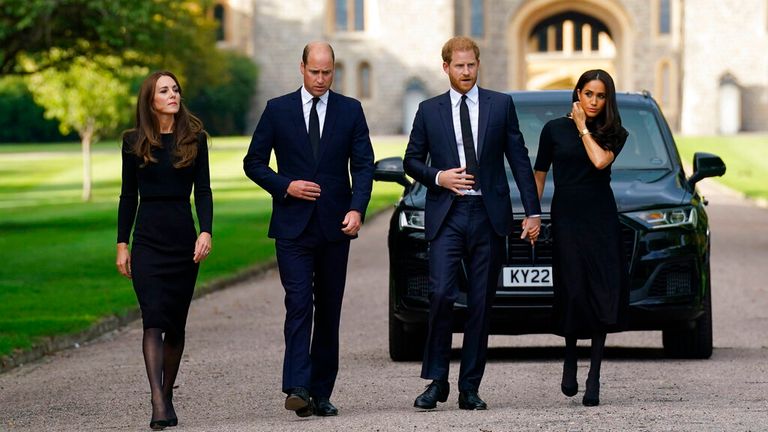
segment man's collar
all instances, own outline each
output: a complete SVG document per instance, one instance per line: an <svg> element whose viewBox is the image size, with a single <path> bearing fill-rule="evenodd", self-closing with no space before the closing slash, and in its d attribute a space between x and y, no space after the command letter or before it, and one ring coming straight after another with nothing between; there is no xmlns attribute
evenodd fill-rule
<svg viewBox="0 0 768 432"><path fill-rule="evenodd" d="M477 104L479 99L479 92L477 84L476 84L466 93L467 97L472 103ZM462 96L462 94L456 91L452 86L449 91L452 106L458 105Z"/></svg>
<svg viewBox="0 0 768 432"><path fill-rule="evenodd" d="M302 101L302 105L307 103L311 101L312 100L314 96L308 92L304 86L302 85L300 90ZM330 91L326 91L323 95L320 96L320 100L324 103L327 104Z"/></svg>

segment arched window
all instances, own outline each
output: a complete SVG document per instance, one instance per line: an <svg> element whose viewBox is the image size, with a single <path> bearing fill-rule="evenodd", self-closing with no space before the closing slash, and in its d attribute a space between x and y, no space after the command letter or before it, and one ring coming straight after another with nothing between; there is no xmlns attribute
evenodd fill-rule
<svg viewBox="0 0 768 432"><path fill-rule="evenodd" d="M342 62L336 62L335 67L334 73L333 90L338 93L344 93L345 70Z"/></svg>
<svg viewBox="0 0 768 432"><path fill-rule="evenodd" d="M222 41L226 40L226 31L225 27L226 23L226 13L225 6L219 3L214 6L213 14L214 18L217 23L216 36L216 41Z"/></svg>
<svg viewBox="0 0 768 432"><path fill-rule="evenodd" d="M371 87L372 87L371 66L366 62L361 62L358 68L358 97L361 99L365 99L370 98L372 94Z"/></svg>

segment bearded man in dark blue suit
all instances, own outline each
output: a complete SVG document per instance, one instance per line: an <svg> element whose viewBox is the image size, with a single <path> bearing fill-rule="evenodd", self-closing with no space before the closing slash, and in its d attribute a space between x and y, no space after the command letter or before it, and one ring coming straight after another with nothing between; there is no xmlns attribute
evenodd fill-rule
<svg viewBox="0 0 768 432"><path fill-rule="evenodd" d="M421 377L432 381L414 403L416 408L431 409L439 402L446 402L449 391L448 378L452 328L451 319L459 288L459 273L463 259L467 275L467 313L459 378L459 408L464 409L486 409L487 405L477 393L485 369L490 313L504 254L504 239L512 230L513 216L504 162L506 157L520 193L526 216L523 221L523 236L535 242L540 228L540 204L527 150L519 126L512 98L508 95L480 88L476 85L479 62L479 47L468 37L456 37L449 40L442 48L443 68L450 80L451 88L448 92L421 103L416 114L404 160L405 172L428 188L425 209L425 236L429 243L429 276L430 298L429 328L422 367Z"/></svg>
<svg viewBox="0 0 768 432"><path fill-rule="evenodd" d="M373 153L366 121L360 102L329 90L333 80L335 58L332 47L328 43L314 42L304 48L300 70L303 76L303 85L299 90L269 101L255 130L244 164L245 174L272 195L273 209L268 236L275 239L278 267L285 294L286 315L284 329L286 347L283 367L282 390L287 394L284 407L303 417L311 415L330 416L339 412L330 399L338 371L339 355L339 327L350 242L359 232L370 199L373 177ZM277 172L269 166L272 151L277 159Z"/></svg>

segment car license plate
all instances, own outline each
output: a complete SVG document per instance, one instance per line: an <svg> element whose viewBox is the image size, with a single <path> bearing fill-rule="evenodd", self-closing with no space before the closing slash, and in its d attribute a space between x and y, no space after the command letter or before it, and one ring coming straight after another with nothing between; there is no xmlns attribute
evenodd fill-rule
<svg viewBox="0 0 768 432"><path fill-rule="evenodd" d="M552 266L531 266L529 267L503 267L503 286L511 288L522 287L553 287Z"/></svg>

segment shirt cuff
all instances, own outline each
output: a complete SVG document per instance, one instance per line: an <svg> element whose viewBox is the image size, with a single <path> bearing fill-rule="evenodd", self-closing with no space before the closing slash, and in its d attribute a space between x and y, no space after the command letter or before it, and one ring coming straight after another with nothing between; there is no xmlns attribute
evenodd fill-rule
<svg viewBox="0 0 768 432"><path fill-rule="evenodd" d="M532 218L540 218L541 216L540 214L537 214L533 215L529 215L525 217Z"/></svg>
<svg viewBox="0 0 768 432"><path fill-rule="evenodd" d="M435 179L435 184L436 186L440 186L438 179L440 174L444 171L441 170L436 174Z"/></svg>

